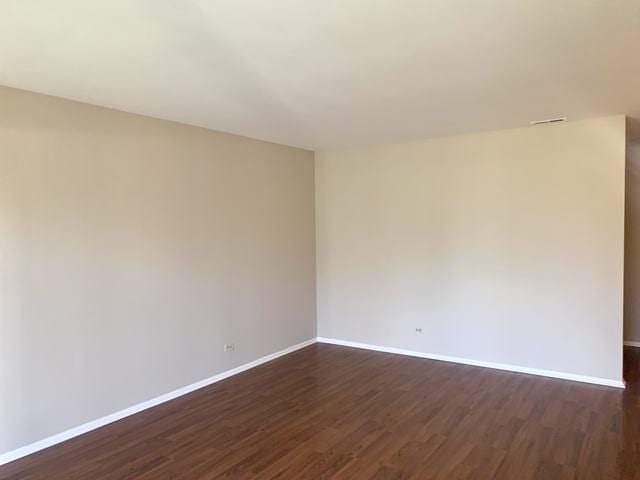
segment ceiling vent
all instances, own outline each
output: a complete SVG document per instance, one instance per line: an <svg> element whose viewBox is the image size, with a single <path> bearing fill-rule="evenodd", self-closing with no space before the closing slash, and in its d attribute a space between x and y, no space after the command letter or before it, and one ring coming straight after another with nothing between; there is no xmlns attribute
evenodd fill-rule
<svg viewBox="0 0 640 480"><path fill-rule="evenodd" d="M563 122L567 120L566 117L561 117L557 118L553 118L551 119L539 120L530 122L530 125L538 125L545 124L558 123Z"/></svg>

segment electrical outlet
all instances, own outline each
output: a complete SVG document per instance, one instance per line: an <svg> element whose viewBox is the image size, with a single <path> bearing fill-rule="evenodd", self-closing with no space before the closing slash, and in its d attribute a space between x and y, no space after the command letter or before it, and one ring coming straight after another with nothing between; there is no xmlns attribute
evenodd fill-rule
<svg viewBox="0 0 640 480"><path fill-rule="evenodd" d="M416 333L422 333L422 328L420 327L416 327L415 329Z"/></svg>
<svg viewBox="0 0 640 480"><path fill-rule="evenodd" d="M224 352L231 352L235 350L235 344L233 343L229 343L231 344L225 344L224 347Z"/></svg>

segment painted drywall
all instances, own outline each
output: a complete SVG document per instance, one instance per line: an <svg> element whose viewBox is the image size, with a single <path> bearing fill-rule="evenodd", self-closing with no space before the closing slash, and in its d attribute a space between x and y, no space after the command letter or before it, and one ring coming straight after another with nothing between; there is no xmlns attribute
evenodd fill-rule
<svg viewBox="0 0 640 480"><path fill-rule="evenodd" d="M314 153L307 151L0 87L0 454L222 372L316 336L315 303ZM223 353L223 344L234 342L235 352Z"/></svg>
<svg viewBox="0 0 640 480"><path fill-rule="evenodd" d="M626 198L625 221L626 234L625 239L625 281L624 304L624 340L630 342L640 342L640 141L628 143L626 162Z"/></svg>
<svg viewBox="0 0 640 480"><path fill-rule="evenodd" d="M622 369L625 122L623 115L582 121L404 143L316 153L317 293L318 336L412 351L621 381Z"/></svg>

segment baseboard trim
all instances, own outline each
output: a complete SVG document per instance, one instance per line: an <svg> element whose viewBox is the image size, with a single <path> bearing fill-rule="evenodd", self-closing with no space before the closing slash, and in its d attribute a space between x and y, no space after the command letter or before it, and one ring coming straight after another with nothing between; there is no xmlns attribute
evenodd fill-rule
<svg viewBox="0 0 640 480"><path fill-rule="evenodd" d="M274 353L192 384L135 405L54 435L0 455L0 466L70 439L150 408L218 382L235 375L273 360L277 358L316 343L317 339L313 338Z"/></svg>
<svg viewBox="0 0 640 480"><path fill-rule="evenodd" d="M317 342L344 346L389 353L418 357L428 359L462 364L495 369L561 379L620 388L625 388L624 381L587 376L555 371L545 370L499 363L488 362L444 355L420 352L396 348L361 343L322 337L318 337Z"/></svg>
<svg viewBox="0 0 640 480"><path fill-rule="evenodd" d="M624 341L624 345L627 346L636 347L640 348L640 341Z"/></svg>

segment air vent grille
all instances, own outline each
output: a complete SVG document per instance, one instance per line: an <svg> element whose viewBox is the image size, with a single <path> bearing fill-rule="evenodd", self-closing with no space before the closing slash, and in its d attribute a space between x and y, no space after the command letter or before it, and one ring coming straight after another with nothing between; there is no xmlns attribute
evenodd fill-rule
<svg viewBox="0 0 640 480"><path fill-rule="evenodd" d="M554 118L550 119L540 120L530 122L531 125L537 125L555 123L563 122L567 120L566 117L560 117L558 118Z"/></svg>

